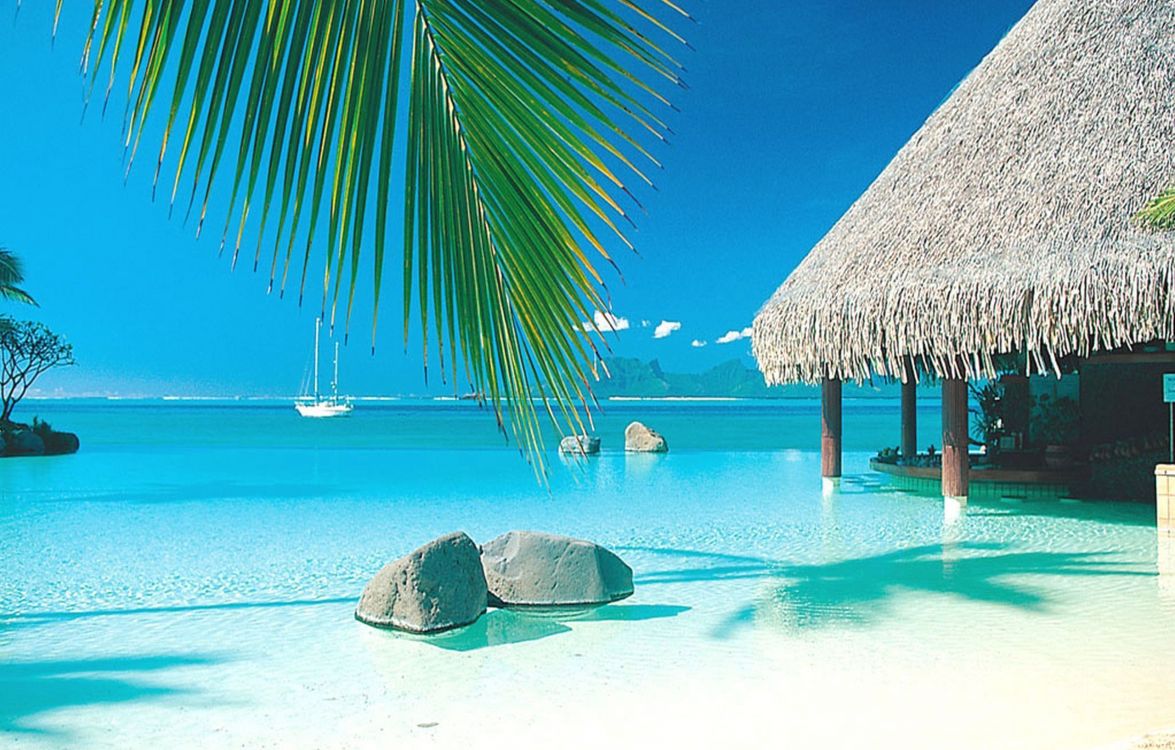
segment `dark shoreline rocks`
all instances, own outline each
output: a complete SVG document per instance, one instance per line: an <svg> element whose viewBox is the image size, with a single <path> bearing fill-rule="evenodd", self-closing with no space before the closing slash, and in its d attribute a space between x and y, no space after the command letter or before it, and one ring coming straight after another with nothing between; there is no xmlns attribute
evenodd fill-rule
<svg viewBox="0 0 1175 750"><path fill-rule="evenodd" d="M45 455L66 455L76 453L80 447L80 440L76 434L68 432L61 432L53 431L42 437L45 445Z"/></svg>
<svg viewBox="0 0 1175 750"><path fill-rule="evenodd" d="M35 419L33 426L11 422L0 423L0 457L26 457L66 455L76 453L80 447L80 440L75 433L54 431L45 423L39 423Z"/></svg>
<svg viewBox="0 0 1175 750"><path fill-rule="evenodd" d="M41 436L30 430L20 430L12 433L9 437L6 451L6 455L13 456L36 456L45 454L45 445Z"/></svg>
<svg viewBox="0 0 1175 750"><path fill-rule="evenodd" d="M375 627L390 628L416 633L435 633L468 625L476 621L487 609L487 588L478 548L469 536L461 532L454 532L427 543L411 553L388 564L374 576L364 589L355 612L356 620Z"/></svg>
<svg viewBox="0 0 1175 750"><path fill-rule="evenodd" d="M489 591L490 603L496 606L533 606L537 607L596 606L618 601L632 595L634 590L631 568L612 552L593 542L539 532L511 531L483 545L481 549L481 559Z"/></svg>

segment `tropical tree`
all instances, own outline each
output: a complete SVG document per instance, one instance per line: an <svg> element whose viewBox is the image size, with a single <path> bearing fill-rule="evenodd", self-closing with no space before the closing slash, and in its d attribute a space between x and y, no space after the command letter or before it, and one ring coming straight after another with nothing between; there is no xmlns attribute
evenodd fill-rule
<svg viewBox="0 0 1175 750"><path fill-rule="evenodd" d="M0 425L9 422L12 412L40 376L52 369L75 364L71 345L40 322L28 321L13 321L5 319L7 324L0 326Z"/></svg>
<svg viewBox="0 0 1175 750"><path fill-rule="evenodd" d="M30 295L20 287L24 280L23 266L19 258L8 249L0 248L0 299L35 305L36 303Z"/></svg>
<svg viewBox="0 0 1175 750"><path fill-rule="evenodd" d="M321 288L310 291L332 324L349 325L362 258L372 270L377 311L389 251L402 244L404 339L414 310L424 336L426 376L431 348L443 378L462 376L491 404L501 426L532 451L539 446L542 412L566 430L581 430L589 412L599 330L581 323L608 308L600 261L613 265L612 250L627 247L631 206L639 206L630 182L652 186L647 171L661 166L649 149L671 133L658 111L671 108L664 90L682 86L682 67L665 46L685 43L667 20L690 17L670 0L95 0L82 63L91 93L105 68L103 112L121 75L125 80L124 128L128 171L145 139L158 139L154 185L202 230L211 213L221 213L220 248L268 270L270 290L295 287L302 302L312 268L320 268ZM403 209L394 210L393 171L403 171ZM226 187L227 205L210 209L217 183Z"/></svg>
<svg viewBox="0 0 1175 750"><path fill-rule="evenodd" d="M1175 229L1175 186L1169 188L1153 199L1146 206L1138 215L1138 219L1143 223L1157 229Z"/></svg>

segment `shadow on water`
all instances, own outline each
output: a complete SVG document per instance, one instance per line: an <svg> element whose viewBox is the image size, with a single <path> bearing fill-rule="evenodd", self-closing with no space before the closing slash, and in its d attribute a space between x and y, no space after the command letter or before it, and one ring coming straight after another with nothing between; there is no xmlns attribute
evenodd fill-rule
<svg viewBox="0 0 1175 750"><path fill-rule="evenodd" d="M24 627L102 617L147 615L169 613L205 612L314 606L350 603L356 603L357 596L320 599L304 599L252 602L232 602L196 605L185 605L86 610L29 612L14 614L0 613L0 631L7 628Z"/></svg>
<svg viewBox="0 0 1175 750"><path fill-rule="evenodd" d="M1004 543L955 542L910 547L879 554L816 564L793 564L768 558L705 553L693 550L633 547L626 549L691 561L682 567L644 573L635 578L638 585L709 583L733 580L765 580L777 583L753 603L735 612L717 635L729 635L732 628L761 617L788 627L809 628L840 624L865 624L883 616L896 598L908 594L933 594L1036 611L1045 610L1050 603L1047 591L1013 579L1017 576L1049 577L1154 576L1128 562L1106 560L1103 552L1073 552L1013 551ZM706 558L710 565L692 563Z"/></svg>
<svg viewBox="0 0 1175 750"><path fill-rule="evenodd" d="M35 720L39 715L62 709L150 700L192 695L196 692L189 688L159 683L158 676L172 669L213 665L224 660L212 655L174 655L96 658L0 663L0 732L49 735L61 735L59 731L41 726Z"/></svg>
<svg viewBox="0 0 1175 750"><path fill-rule="evenodd" d="M472 625L439 634L429 635L414 635L389 631L395 637L417 641L446 650L466 652L485 648L533 641L572 631L567 622L640 621L672 617L689 610L689 607L673 605L612 604L593 608L544 608L492 609Z"/></svg>

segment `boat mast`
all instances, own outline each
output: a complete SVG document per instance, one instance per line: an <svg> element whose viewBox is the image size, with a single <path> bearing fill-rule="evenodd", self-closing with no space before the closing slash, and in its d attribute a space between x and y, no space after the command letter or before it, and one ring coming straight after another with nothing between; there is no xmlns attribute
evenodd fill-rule
<svg viewBox="0 0 1175 750"><path fill-rule="evenodd" d="M319 400L319 335L321 324L321 318L316 318L315 335L314 360L314 400L317 404Z"/></svg>
<svg viewBox="0 0 1175 750"><path fill-rule="evenodd" d="M332 383L332 396L337 402L338 396L338 366L339 344L336 340L335 344L334 359L334 373Z"/></svg>

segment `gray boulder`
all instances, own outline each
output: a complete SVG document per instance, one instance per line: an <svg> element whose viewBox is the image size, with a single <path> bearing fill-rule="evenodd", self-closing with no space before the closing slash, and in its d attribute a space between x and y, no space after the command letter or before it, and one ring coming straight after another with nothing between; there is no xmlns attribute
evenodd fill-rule
<svg viewBox="0 0 1175 750"><path fill-rule="evenodd" d="M434 633L474 623L487 608L487 588L478 549L474 542L464 532L454 532L434 540L405 556L386 565L365 587L354 615L360 622L377 627L392 628L418 633Z"/></svg>
<svg viewBox="0 0 1175 750"><path fill-rule="evenodd" d="M559 452L564 454L585 455L594 455L599 453L601 442L600 438L586 435L573 435L562 438L559 445Z"/></svg>
<svg viewBox="0 0 1175 750"><path fill-rule="evenodd" d="M21 455L42 455L45 450L45 445L41 437L37 434L29 430L20 430L12 434L7 449L8 455L18 456Z"/></svg>
<svg viewBox="0 0 1175 750"><path fill-rule="evenodd" d="M481 549L481 560L490 594L490 603L496 606L511 605L534 606L600 605L626 598L633 593L632 569L612 552L592 542L538 532L511 531L483 545Z"/></svg>
<svg viewBox="0 0 1175 750"><path fill-rule="evenodd" d="M668 444L664 437L639 421L634 421L628 425L625 431L625 450L629 452L647 452L662 453L668 451Z"/></svg>

